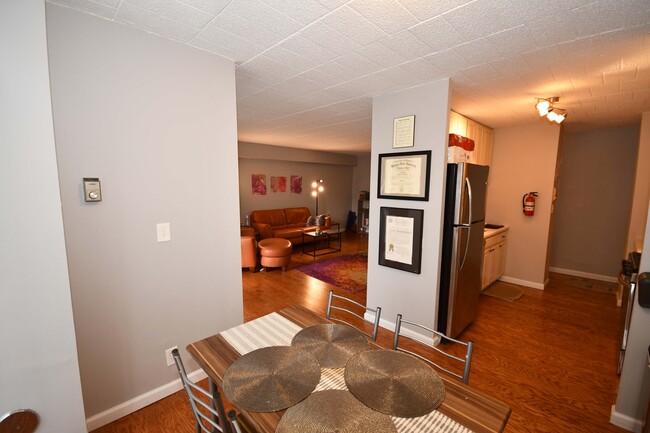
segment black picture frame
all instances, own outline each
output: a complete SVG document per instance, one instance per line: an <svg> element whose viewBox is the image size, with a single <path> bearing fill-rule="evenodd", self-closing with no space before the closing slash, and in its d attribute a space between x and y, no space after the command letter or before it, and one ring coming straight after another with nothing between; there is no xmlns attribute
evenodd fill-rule
<svg viewBox="0 0 650 433"><path fill-rule="evenodd" d="M422 250L423 220L424 209L409 209L389 207L380 207L379 265L380 265L418 274L421 274Z"/></svg>
<svg viewBox="0 0 650 433"><path fill-rule="evenodd" d="M393 153L379 154L378 181L377 198L411 200L428 201L429 197L430 172L431 168L431 150L427 151L401 152Z"/></svg>

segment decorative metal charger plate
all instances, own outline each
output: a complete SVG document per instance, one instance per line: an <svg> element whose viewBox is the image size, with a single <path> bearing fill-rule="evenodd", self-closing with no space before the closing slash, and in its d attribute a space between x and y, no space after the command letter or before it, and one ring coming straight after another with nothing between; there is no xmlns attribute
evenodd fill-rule
<svg viewBox="0 0 650 433"><path fill-rule="evenodd" d="M327 390L313 393L304 400L288 409L280 420L275 431L277 433L328 433L332 432L345 433L372 432L377 433L396 433L397 429L389 416L375 411L364 405L347 391L339 390Z"/></svg>
<svg viewBox="0 0 650 433"><path fill-rule="evenodd" d="M316 387L320 379L321 372L318 362L314 357L299 349L287 346L273 346L255 350L244 355L234 362L227 370L223 379L223 391L227 398L236 406L241 409L256 412L272 412L284 409L293 405L307 397Z"/></svg>
<svg viewBox="0 0 650 433"><path fill-rule="evenodd" d="M392 350L371 350L357 354L349 360L345 368L345 381L348 388L353 395L367 406L375 410L389 415L408 418L426 415L438 407L443 402L445 395L444 384L439 376L431 367L414 357L410 355Z"/></svg>
<svg viewBox="0 0 650 433"><path fill-rule="evenodd" d="M335 324L321 324L305 328L296 334L293 339L291 344L292 346L303 350L315 357L323 368L342 368L352 356L362 351L369 350L369 344L365 335L357 329L347 326Z"/></svg>

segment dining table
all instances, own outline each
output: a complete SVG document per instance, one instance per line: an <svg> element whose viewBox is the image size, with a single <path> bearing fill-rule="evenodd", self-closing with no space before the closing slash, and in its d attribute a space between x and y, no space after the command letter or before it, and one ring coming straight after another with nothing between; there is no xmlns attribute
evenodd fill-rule
<svg viewBox="0 0 650 433"><path fill-rule="evenodd" d="M300 331L313 326L333 323L301 305L293 305L286 308L189 344L186 349L191 356L206 373L212 386L223 389L224 377L230 366L246 354L265 347L290 346L292 338ZM410 433L420 431L426 431L452 433L492 433L504 431L512 409L506 404L477 389L441 372L439 375L444 385L444 400L432 413L420 419L397 418L392 417L398 432ZM287 409L266 412L246 410L238 407L242 417L250 428L259 433L274 433ZM314 391L329 389L346 389L342 374L337 373L337 369L322 369L323 373L320 382ZM380 350L385 349L369 339L368 344L369 350Z"/></svg>

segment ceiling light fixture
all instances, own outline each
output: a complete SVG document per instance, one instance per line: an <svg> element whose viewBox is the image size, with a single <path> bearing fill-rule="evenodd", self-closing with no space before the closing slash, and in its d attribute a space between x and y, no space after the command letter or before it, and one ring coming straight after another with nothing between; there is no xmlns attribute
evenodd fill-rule
<svg viewBox="0 0 650 433"><path fill-rule="evenodd" d="M553 104L559 101L559 97L551 97L549 98L537 98L537 104L534 106L537 110L540 117L546 117L549 121L558 123L559 124L565 120L568 112L564 109L554 107Z"/></svg>

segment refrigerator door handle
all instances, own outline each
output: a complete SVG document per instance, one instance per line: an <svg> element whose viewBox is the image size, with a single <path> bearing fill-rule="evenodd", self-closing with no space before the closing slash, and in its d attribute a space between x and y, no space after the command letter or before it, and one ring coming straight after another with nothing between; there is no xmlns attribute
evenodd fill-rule
<svg viewBox="0 0 650 433"><path fill-rule="evenodd" d="M465 181L467 189L468 199L468 219L467 224L461 224L458 228L464 228L468 229L465 245L465 251L459 269L462 269L465 263L467 256L469 248L469 244L471 236L472 214L472 192L471 183L466 176Z"/></svg>

